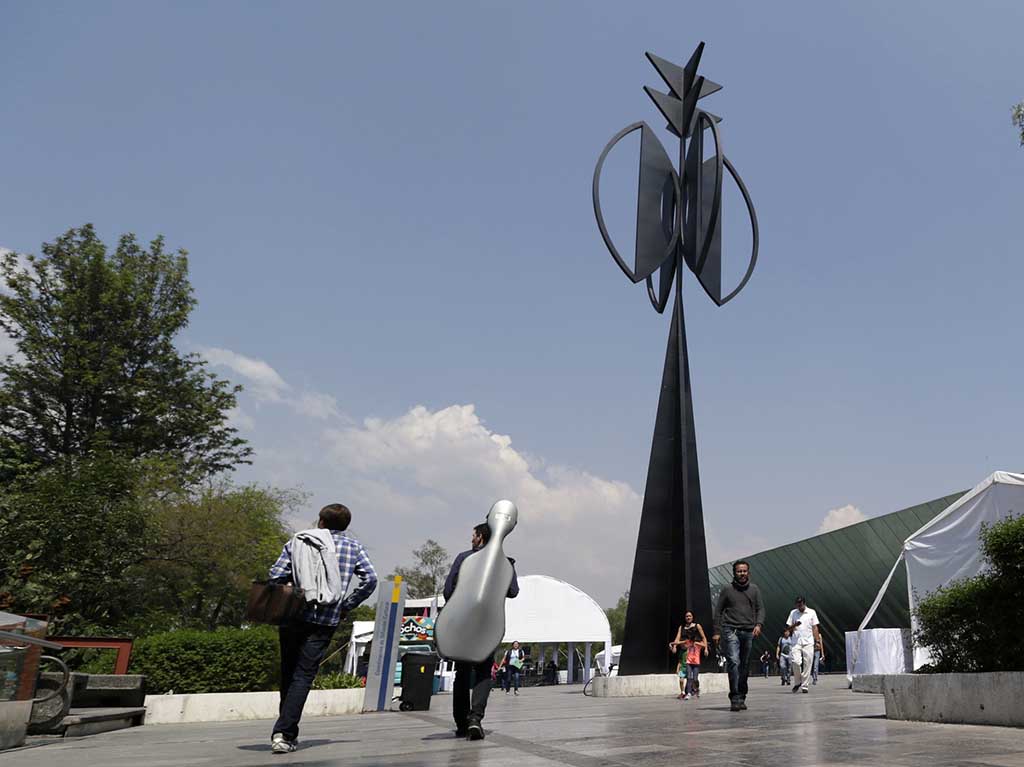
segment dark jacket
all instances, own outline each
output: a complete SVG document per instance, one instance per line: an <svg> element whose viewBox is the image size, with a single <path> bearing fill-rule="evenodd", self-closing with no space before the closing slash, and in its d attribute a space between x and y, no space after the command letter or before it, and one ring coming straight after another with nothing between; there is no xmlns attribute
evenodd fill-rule
<svg viewBox="0 0 1024 767"><path fill-rule="evenodd" d="M758 587L749 581L746 587L741 587L734 582L722 588L719 595L714 617L714 634L720 634L723 627L744 630L751 630L757 625L763 625L765 618L765 610Z"/></svg>
<svg viewBox="0 0 1024 767"><path fill-rule="evenodd" d="M459 553L455 558L445 582L443 590L443 595L446 601L451 598L456 586L460 569L463 561L469 556L475 553L480 549L472 549ZM513 574L507 595L508 598L515 598L519 592L519 588L515 568L515 560L511 558L507 558L513 567Z"/></svg>

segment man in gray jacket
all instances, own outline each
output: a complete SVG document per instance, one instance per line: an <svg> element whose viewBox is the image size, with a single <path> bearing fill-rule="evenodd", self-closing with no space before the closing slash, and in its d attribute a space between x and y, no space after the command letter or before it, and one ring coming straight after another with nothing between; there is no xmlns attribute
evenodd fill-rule
<svg viewBox="0 0 1024 767"><path fill-rule="evenodd" d="M724 634L724 651L729 680L731 711L747 710L745 700L748 690L749 657L753 639L760 635L765 616L765 610L758 587L749 581L749 563L739 559L733 565L734 578L731 584L724 587L719 594L715 612L713 640L717 645Z"/></svg>

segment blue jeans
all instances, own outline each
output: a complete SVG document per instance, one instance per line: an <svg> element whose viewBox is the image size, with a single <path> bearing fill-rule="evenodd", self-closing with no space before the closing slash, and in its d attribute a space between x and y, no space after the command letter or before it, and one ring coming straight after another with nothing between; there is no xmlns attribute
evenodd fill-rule
<svg viewBox="0 0 1024 767"><path fill-rule="evenodd" d="M296 740L299 732L299 723L309 691L335 631L336 627L297 621L281 625L279 629L281 657L281 676L279 716L273 727L272 733L283 733L287 740Z"/></svg>
<svg viewBox="0 0 1024 767"><path fill-rule="evenodd" d="M504 691L508 692L513 683L514 685L514 689L518 692L520 684L520 670L511 665L505 668L505 674L503 682Z"/></svg>
<svg viewBox="0 0 1024 767"><path fill-rule="evenodd" d="M752 630L737 629L723 626L722 633L730 691L729 696L731 702L740 702L745 700L748 690L749 658L752 644L753 634Z"/></svg>
<svg viewBox="0 0 1024 767"><path fill-rule="evenodd" d="M779 659L779 667L781 679L784 682L788 684L791 677L790 664L790 658L787 651L787 653L780 654Z"/></svg>
<svg viewBox="0 0 1024 767"><path fill-rule="evenodd" d="M699 664L686 663L686 671L685 694L694 696L699 695Z"/></svg>

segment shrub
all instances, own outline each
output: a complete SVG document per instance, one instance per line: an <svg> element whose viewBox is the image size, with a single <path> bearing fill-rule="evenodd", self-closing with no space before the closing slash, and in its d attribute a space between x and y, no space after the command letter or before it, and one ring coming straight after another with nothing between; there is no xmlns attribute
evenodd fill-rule
<svg viewBox="0 0 1024 767"><path fill-rule="evenodd" d="M1024 670L1024 660L1019 651L1020 638L1024 633L1024 610L1019 606L1024 588L1024 516L1002 520L990 526L983 526L980 536L981 548L988 569L977 576L952 582L938 589L919 602L915 612L919 624L914 641L930 650L933 662L928 670L938 672L980 672Z"/></svg>
<svg viewBox="0 0 1024 767"><path fill-rule="evenodd" d="M279 678L279 647L276 628L268 626L248 628L222 628L214 631L182 630L161 633L142 638L134 644L131 673L146 674L148 691L157 694L173 691L177 693L240 692L276 689Z"/></svg>
<svg viewBox="0 0 1024 767"><path fill-rule="evenodd" d="M314 680L313 685L313 689L321 690L342 689L361 688L365 686L365 680L364 678L342 672L334 672L330 673L320 673Z"/></svg>

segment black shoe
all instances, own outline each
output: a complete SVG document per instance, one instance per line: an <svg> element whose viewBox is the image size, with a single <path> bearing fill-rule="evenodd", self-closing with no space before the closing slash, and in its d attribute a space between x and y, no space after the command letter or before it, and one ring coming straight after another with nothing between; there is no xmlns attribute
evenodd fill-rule
<svg viewBox="0 0 1024 767"><path fill-rule="evenodd" d="M730 711L735 712L737 712L743 710L740 703L736 702L732 702L730 706Z"/></svg>
<svg viewBox="0 0 1024 767"><path fill-rule="evenodd" d="M791 691L793 693L797 693L801 690L801 685L799 684L794 684Z"/></svg>
<svg viewBox="0 0 1024 767"><path fill-rule="evenodd" d="M747 710L747 706L744 701L740 701L738 705L739 705L740 710Z"/></svg>
<svg viewBox="0 0 1024 767"><path fill-rule="evenodd" d="M455 732L455 738L466 738L468 735L468 727L458 727Z"/></svg>
<svg viewBox="0 0 1024 767"><path fill-rule="evenodd" d="M481 740L484 739L484 731L480 722L472 720L468 726L468 733L467 737L471 741Z"/></svg>

